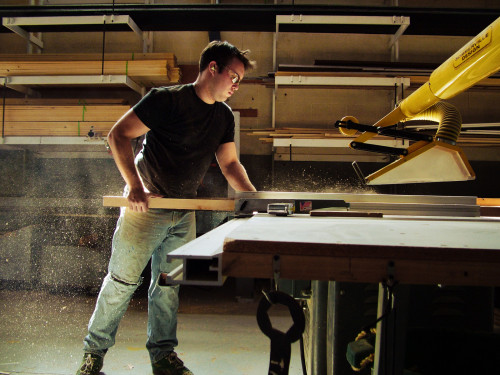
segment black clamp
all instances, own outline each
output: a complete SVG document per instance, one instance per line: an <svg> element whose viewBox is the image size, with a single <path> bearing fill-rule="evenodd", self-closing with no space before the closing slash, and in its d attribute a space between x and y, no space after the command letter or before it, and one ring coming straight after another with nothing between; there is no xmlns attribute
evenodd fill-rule
<svg viewBox="0 0 500 375"><path fill-rule="evenodd" d="M302 307L299 304L293 297L285 293L277 291L273 291L265 293L260 302L257 311L257 320L259 327L264 334L270 338L271 342L270 362L268 375L288 375L291 352L291 344L301 338L305 328L305 319ZM269 308L275 304L281 304L287 306L290 312L294 324L284 333L273 328L268 313Z"/></svg>

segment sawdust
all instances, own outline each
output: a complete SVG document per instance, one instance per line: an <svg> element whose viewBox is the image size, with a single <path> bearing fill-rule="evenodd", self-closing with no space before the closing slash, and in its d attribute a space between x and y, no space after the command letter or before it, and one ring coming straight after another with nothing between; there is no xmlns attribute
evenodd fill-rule
<svg viewBox="0 0 500 375"><path fill-rule="evenodd" d="M283 177L277 177L271 186L266 186L261 190L270 191L310 192L323 193L339 193L362 194L376 194L377 192L374 188L363 185L357 180L342 178L344 179L328 176L324 177L313 174L309 174L307 170L303 170L299 178Z"/></svg>

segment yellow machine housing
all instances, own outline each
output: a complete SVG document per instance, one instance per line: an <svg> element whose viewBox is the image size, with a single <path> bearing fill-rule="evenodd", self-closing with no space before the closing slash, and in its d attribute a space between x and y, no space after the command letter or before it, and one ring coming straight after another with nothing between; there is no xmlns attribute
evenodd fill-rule
<svg viewBox="0 0 500 375"><path fill-rule="evenodd" d="M490 25L431 73L428 81L404 100L392 111L373 125L375 127L384 127L411 120L419 119L418 115L442 100L451 98L474 85L479 81L491 75L500 69L500 17ZM474 180L475 175L465 155L455 143L460 132L461 124L461 118L460 123L448 128L454 135L445 135L440 139L439 130L433 142L417 142L416 147L410 146L407 155L365 178L367 184L388 184ZM364 132L353 141L356 142L365 142L373 137L376 133ZM439 122L441 127L441 118L431 119Z"/></svg>

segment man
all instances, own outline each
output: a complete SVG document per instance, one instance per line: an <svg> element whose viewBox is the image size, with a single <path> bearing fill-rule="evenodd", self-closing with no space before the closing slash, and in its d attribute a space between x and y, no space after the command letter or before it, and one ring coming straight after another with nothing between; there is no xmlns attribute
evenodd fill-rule
<svg viewBox="0 0 500 375"><path fill-rule="evenodd" d="M178 300L178 286L162 286L159 280L162 273L170 272L171 266L166 261L167 253L195 238L195 212L148 209L148 198L154 196L177 198L193 198L202 179L215 155L224 176L233 188L240 191L256 191L238 159L234 139L234 119L231 109L224 102L237 90L246 70L252 68L254 63L246 57L247 51L241 51L229 43L217 41L210 43L202 52L199 65L200 71L196 81L191 84L153 89L115 124L107 137L117 166L126 183L125 192L129 205L121 210L113 240L112 252L107 275L103 282L84 342L84 358L76 375L98 375L102 367L104 355L113 344L119 323L127 308L132 295L141 282L141 273L151 258L151 284L148 291L148 339L146 345L149 352L154 375L192 375L175 353ZM134 158L130 140L146 134L141 152Z"/></svg>

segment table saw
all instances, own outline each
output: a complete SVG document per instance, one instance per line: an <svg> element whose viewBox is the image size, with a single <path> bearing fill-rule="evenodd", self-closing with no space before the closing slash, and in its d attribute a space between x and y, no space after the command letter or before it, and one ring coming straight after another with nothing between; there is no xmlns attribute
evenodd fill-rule
<svg viewBox="0 0 500 375"><path fill-rule="evenodd" d="M467 286L500 286L500 218L481 216L477 198L464 196L424 196L365 194L268 192L237 193L235 200L235 210L233 219L169 254L169 259L181 259L183 264L169 275L171 282L183 284L210 285L222 285L227 277L328 281L358 283L379 283L379 316L387 297L387 290L382 286L389 282L402 285L417 284L437 284ZM294 205L293 214L285 216L267 213L268 206L277 203ZM376 360L375 373L385 373L383 361ZM378 341L376 358L380 358L381 341ZM378 322L381 330L384 322ZM377 340L385 340L377 334Z"/></svg>
<svg viewBox="0 0 500 375"><path fill-rule="evenodd" d="M500 260L500 221L493 217L481 217L476 197L386 195L382 194L359 194L259 192L237 194L235 202L235 218L184 246L169 254L169 259L182 259L183 265L170 275L173 280L186 284L222 285L225 276L266 278L274 277L273 258L280 257L280 274L282 278L312 280L330 280L354 282L379 282L388 277L388 262L393 262L393 274L399 281L407 283L445 283L449 285L500 285L500 275L497 271ZM267 215L267 204L294 202L310 208L308 213L301 213L298 208L292 216ZM313 216L322 212L331 216Z"/></svg>

